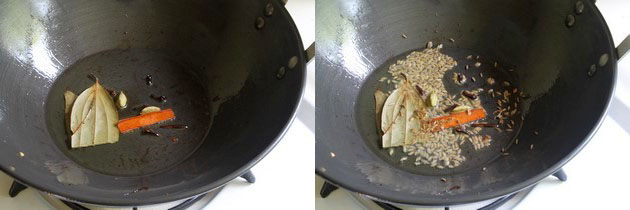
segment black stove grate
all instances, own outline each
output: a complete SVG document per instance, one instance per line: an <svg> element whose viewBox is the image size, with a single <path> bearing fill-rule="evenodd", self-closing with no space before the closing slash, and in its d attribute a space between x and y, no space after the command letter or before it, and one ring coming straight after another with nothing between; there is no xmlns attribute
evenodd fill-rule
<svg viewBox="0 0 630 210"><path fill-rule="evenodd" d="M169 210L184 210L188 208L204 198L208 195L213 196L209 199L212 200L223 188L223 186L212 191L186 200L176 206L169 208ZM29 187L17 181L13 181L13 182L9 190L9 196L13 198L17 196L21 192ZM70 208L74 210L89 210L89 208L77 203L61 199L61 202ZM255 183L255 176L251 171L247 171L247 172L240 176L240 177L244 179L249 183ZM137 207L133 207L134 210L137 210Z"/></svg>
<svg viewBox="0 0 630 210"><path fill-rule="evenodd" d="M479 210L493 210L498 208L502 206L514 198L515 198L518 192L500 198L489 204L483 207L479 208ZM320 193L320 197L324 198L328 197L331 193L339 188L337 186L325 181L322 186ZM384 210L402 210L402 209L391 204L374 200L372 200L373 202ZM565 172L561 169L551 175L563 182L567 180L567 176ZM525 196L530 193L534 186L524 189L526 192ZM449 210L449 207L444 207L445 210Z"/></svg>

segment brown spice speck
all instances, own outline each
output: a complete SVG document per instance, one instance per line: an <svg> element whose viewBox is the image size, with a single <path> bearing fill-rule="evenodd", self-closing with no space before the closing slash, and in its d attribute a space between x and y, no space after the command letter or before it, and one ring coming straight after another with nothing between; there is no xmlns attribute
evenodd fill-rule
<svg viewBox="0 0 630 210"><path fill-rule="evenodd" d="M156 132L149 128L145 129L142 132L143 135L150 135L158 137L162 136L158 133L156 133Z"/></svg>
<svg viewBox="0 0 630 210"><path fill-rule="evenodd" d="M465 90L463 92L462 90L462 95L472 100L474 100L478 99L478 95L475 93L471 91Z"/></svg>
<svg viewBox="0 0 630 210"><path fill-rule="evenodd" d="M176 137L170 137L170 141L174 143L179 141L180 140Z"/></svg>
<svg viewBox="0 0 630 210"><path fill-rule="evenodd" d="M462 188L459 186L454 186L450 188L449 187L449 191L458 190Z"/></svg>
<svg viewBox="0 0 630 210"><path fill-rule="evenodd" d="M417 91L420 96L424 96L425 95L425 91L418 85L415 86L415 87Z"/></svg>

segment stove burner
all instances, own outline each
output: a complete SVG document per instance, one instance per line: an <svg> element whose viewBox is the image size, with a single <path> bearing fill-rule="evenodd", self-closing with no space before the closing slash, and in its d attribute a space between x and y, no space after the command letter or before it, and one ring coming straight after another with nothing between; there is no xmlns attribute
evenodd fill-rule
<svg viewBox="0 0 630 210"><path fill-rule="evenodd" d="M497 199L491 203L482 207L478 210L492 210L497 209L516 197L520 193L518 192L505 196ZM339 188L339 187L332 184L326 181L325 180L320 191L320 197L324 198L328 197L331 193ZM379 201L375 200L371 200L375 204L384 210L402 210L402 209L392 204ZM565 172L561 169L555 172L555 173L551 175L555 177L559 180L563 182L567 180L567 176ZM519 192L524 192L523 197L528 195L533 189L535 185L525 189ZM445 210L449 210L449 207L444 207Z"/></svg>
<svg viewBox="0 0 630 210"><path fill-rule="evenodd" d="M205 200L206 202L210 202L224 187L220 187L205 194L200 195L187 199L175 206L169 208L169 210L184 210L190 207L201 200ZM28 187L14 180L11 187L9 190L9 194L12 198L18 195L22 191ZM74 210L87 210L91 209L80 204L73 202L60 199L59 200L61 203ZM251 171L247 171L247 172L240 176L240 177L244 179L249 183L255 183L255 176ZM52 202L48 199L57 199L57 198L46 193L40 192L45 198L47 201ZM138 209L137 207L133 207L134 210Z"/></svg>

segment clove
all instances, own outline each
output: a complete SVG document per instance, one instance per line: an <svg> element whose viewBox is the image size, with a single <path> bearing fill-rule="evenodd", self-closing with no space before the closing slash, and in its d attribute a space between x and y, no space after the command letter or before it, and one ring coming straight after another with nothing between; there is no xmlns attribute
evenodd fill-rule
<svg viewBox="0 0 630 210"><path fill-rule="evenodd" d="M458 104L454 104L450 106L443 110L446 114L447 113L452 112L455 108L459 106Z"/></svg>
<svg viewBox="0 0 630 210"><path fill-rule="evenodd" d="M152 135L158 137L162 136L158 133L157 133L151 129L144 129L142 132L143 135Z"/></svg>
<svg viewBox="0 0 630 210"><path fill-rule="evenodd" d="M478 94L475 93L471 91L464 90L463 92L462 90L462 95L463 95L468 98L472 100L476 100L478 98Z"/></svg>
<svg viewBox="0 0 630 210"><path fill-rule="evenodd" d="M497 124L491 123L474 123L470 125L473 127L498 127Z"/></svg>
<svg viewBox="0 0 630 210"><path fill-rule="evenodd" d="M147 85L152 86L153 84L152 77L153 76L149 74L149 76L148 74L145 78L145 82L146 80Z"/></svg>
<svg viewBox="0 0 630 210"><path fill-rule="evenodd" d="M160 127L160 128L173 129L186 129L189 127L186 125L163 125L161 126Z"/></svg>
<svg viewBox="0 0 630 210"><path fill-rule="evenodd" d="M159 96L151 94L150 97L154 99L154 100L161 101L159 102L163 103L167 102L167 100L166 96Z"/></svg>
<svg viewBox="0 0 630 210"><path fill-rule="evenodd" d="M425 91L418 85L415 85L415 87L418 92L420 96L424 96L425 95Z"/></svg>

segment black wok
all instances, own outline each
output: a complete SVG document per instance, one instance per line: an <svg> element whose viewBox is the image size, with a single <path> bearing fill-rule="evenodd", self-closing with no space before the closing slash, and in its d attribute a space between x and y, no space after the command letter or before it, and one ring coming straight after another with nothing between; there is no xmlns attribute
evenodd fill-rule
<svg viewBox="0 0 630 210"><path fill-rule="evenodd" d="M451 205L485 200L511 194L534 184L558 170L582 149L599 126L610 102L615 81L617 60L625 51L615 49L611 36L602 16L591 1L527 1L523 0L443 1L430 0L386 1L367 0L339 1L328 0L317 4L317 48L316 143L316 173L331 183L372 198L392 203L416 205ZM387 75L386 70L389 65L401 59L411 51L424 49L427 41L444 44L443 52L455 58L460 64L448 73L463 72L467 55L480 55L481 68L491 68L494 60L504 67L497 73L511 79L526 95L520 107L524 120L517 122L513 132L483 131L493 136L493 145L481 152L471 152L470 147L463 149L467 161L455 169L435 169L425 165L415 166L412 161L400 163L401 152L391 158L386 150L381 148L375 124L373 92L378 88L387 90L392 88L377 81ZM442 82L453 82L448 75ZM451 94L461 90L450 89ZM485 103L483 108L493 108ZM502 149L509 154L502 156ZM513 73L504 70L514 68Z"/></svg>
<svg viewBox="0 0 630 210"><path fill-rule="evenodd" d="M132 206L167 202L195 196L216 188L245 173L271 150L282 136L293 118L302 94L306 58L298 31L281 1L153 1L145 0L123 1L8 1L0 1L0 149L0 169L24 184L66 199L94 204ZM162 136L140 135L139 131L129 134L122 134L119 143L70 150L68 137L65 132L63 91L68 90L79 93L94 83L89 74L96 76L106 88L125 91L129 100L129 108L119 111L121 119L138 114L140 106L151 105L174 109L177 119L162 124L182 124L190 126L184 130L152 128ZM167 97L166 103L154 100L151 95ZM153 85L149 86L145 80L147 74L152 76Z"/></svg>

